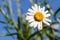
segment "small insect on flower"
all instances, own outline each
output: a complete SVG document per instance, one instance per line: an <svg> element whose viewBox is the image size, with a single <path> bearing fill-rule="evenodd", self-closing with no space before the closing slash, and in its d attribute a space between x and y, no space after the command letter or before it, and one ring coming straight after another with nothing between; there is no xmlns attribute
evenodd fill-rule
<svg viewBox="0 0 60 40"><path fill-rule="evenodd" d="M47 9L45 12L45 7L42 8L36 4L34 6L33 5L31 9L28 9L28 11L26 15L26 19L30 24L29 23L30 27L32 27L36 28L37 26L38 30L42 30L42 23L44 23L48 25L50 25L49 21L50 23L51 21L49 18L50 14L49 14Z"/></svg>

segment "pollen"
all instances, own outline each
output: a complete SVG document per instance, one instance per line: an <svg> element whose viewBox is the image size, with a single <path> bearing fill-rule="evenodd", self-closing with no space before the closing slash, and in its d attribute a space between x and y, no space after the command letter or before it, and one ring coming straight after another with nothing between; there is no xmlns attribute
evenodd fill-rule
<svg viewBox="0 0 60 40"><path fill-rule="evenodd" d="M43 16L42 12L36 12L34 16L34 19L39 22L40 20L41 22L44 18L44 14Z"/></svg>

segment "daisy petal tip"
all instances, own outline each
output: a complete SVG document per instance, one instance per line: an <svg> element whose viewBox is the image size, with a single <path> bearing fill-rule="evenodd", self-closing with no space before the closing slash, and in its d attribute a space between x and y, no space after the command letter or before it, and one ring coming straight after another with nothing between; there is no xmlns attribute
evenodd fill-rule
<svg viewBox="0 0 60 40"><path fill-rule="evenodd" d="M45 7L43 7L43 12L45 9Z"/></svg>
<svg viewBox="0 0 60 40"><path fill-rule="evenodd" d="M42 28L38 28L39 31L43 29Z"/></svg>
<svg viewBox="0 0 60 40"><path fill-rule="evenodd" d="M36 6L37 6L37 4L33 4Z"/></svg>
<svg viewBox="0 0 60 40"><path fill-rule="evenodd" d="M30 27L34 26L32 25L34 24L29 24Z"/></svg>
<svg viewBox="0 0 60 40"><path fill-rule="evenodd" d="M47 25L50 26L50 24L51 23L47 22Z"/></svg>
<svg viewBox="0 0 60 40"><path fill-rule="evenodd" d="M42 30L42 26L40 26L39 25L38 30Z"/></svg>
<svg viewBox="0 0 60 40"><path fill-rule="evenodd" d="M47 9L45 13L48 13L49 11Z"/></svg>

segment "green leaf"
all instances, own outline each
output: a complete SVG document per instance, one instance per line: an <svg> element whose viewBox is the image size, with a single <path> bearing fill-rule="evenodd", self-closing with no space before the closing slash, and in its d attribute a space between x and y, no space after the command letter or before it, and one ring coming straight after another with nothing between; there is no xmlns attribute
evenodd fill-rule
<svg viewBox="0 0 60 40"><path fill-rule="evenodd" d="M33 6L34 4L33 0L30 0L30 2Z"/></svg>
<svg viewBox="0 0 60 40"><path fill-rule="evenodd" d="M56 29L53 29L54 31L60 34L60 31Z"/></svg>
<svg viewBox="0 0 60 40"><path fill-rule="evenodd" d="M9 17L10 15L10 10L9 6L8 6L6 1L8 0L4 0L4 6L7 10L8 14Z"/></svg>
<svg viewBox="0 0 60 40"><path fill-rule="evenodd" d="M12 36L18 34L16 33L10 33L8 34L0 34L0 38L2 36Z"/></svg>
<svg viewBox="0 0 60 40"><path fill-rule="evenodd" d="M6 18L7 21L8 19L8 14L7 16L5 12L0 6L0 10L5 18Z"/></svg>
<svg viewBox="0 0 60 40"><path fill-rule="evenodd" d="M36 32L30 35L27 40L29 40L41 31L36 31Z"/></svg>
<svg viewBox="0 0 60 40"><path fill-rule="evenodd" d="M53 29L51 27L46 31L46 35L50 38L48 39L53 40L51 39L56 40L55 36L53 32Z"/></svg>
<svg viewBox="0 0 60 40"><path fill-rule="evenodd" d="M6 24L6 22L2 21L0 21L0 23Z"/></svg>
<svg viewBox="0 0 60 40"><path fill-rule="evenodd" d="M54 16L55 18L56 14L60 11L60 8L59 8L55 11Z"/></svg>

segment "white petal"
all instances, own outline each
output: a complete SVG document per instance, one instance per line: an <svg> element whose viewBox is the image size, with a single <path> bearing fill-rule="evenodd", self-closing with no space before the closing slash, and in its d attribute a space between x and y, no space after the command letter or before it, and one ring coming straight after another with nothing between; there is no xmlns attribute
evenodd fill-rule
<svg viewBox="0 0 60 40"><path fill-rule="evenodd" d="M39 11L41 11L40 5L39 7Z"/></svg>
<svg viewBox="0 0 60 40"><path fill-rule="evenodd" d="M45 8L44 6L42 9L41 7L41 11L44 12Z"/></svg>
<svg viewBox="0 0 60 40"><path fill-rule="evenodd" d="M35 11L31 9L28 9L29 12L34 13L35 13Z"/></svg>
<svg viewBox="0 0 60 40"><path fill-rule="evenodd" d="M39 7L36 5L38 4L33 5L35 6L35 8Z"/></svg>
<svg viewBox="0 0 60 40"><path fill-rule="evenodd" d="M45 7L43 7L43 12L45 9Z"/></svg>
<svg viewBox="0 0 60 40"><path fill-rule="evenodd" d="M45 14L49 12L47 11L49 10L45 11Z"/></svg>
<svg viewBox="0 0 60 40"><path fill-rule="evenodd" d="M38 7L36 3L35 5L34 5L37 11L38 11Z"/></svg>
<svg viewBox="0 0 60 40"><path fill-rule="evenodd" d="M45 17L49 17L50 15L51 14L46 14Z"/></svg>
<svg viewBox="0 0 60 40"><path fill-rule="evenodd" d="M34 22L33 22L28 25L31 27L34 25Z"/></svg>
<svg viewBox="0 0 60 40"><path fill-rule="evenodd" d="M51 20L47 18L45 18L46 21L51 22Z"/></svg>
<svg viewBox="0 0 60 40"><path fill-rule="evenodd" d="M34 13L26 13L29 15L34 15Z"/></svg>
<svg viewBox="0 0 60 40"><path fill-rule="evenodd" d="M34 28L36 28L38 23L35 21L34 26Z"/></svg>
<svg viewBox="0 0 60 40"><path fill-rule="evenodd" d="M28 20L28 22L33 22L34 20L35 19L32 19Z"/></svg>
<svg viewBox="0 0 60 40"><path fill-rule="evenodd" d="M43 19L43 23L48 24L46 25L51 25L49 23L44 20Z"/></svg>
<svg viewBox="0 0 60 40"><path fill-rule="evenodd" d="M26 20L34 19L33 18L33 16L26 16Z"/></svg>
<svg viewBox="0 0 60 40"><path fill-rule="evenodd" d="M32 9L35 11L37 11L34 5L33 7L32 5Z"/></svg>
<svg viewBox="0 0 60 40"><path fill-rule="evenodd" d="M39 22L38 25L38 30L42 30L42 22Z"/></svg>
<svg viewBox="0 0 60 40"><path fill-rule="evenodd" d="M31 23L30 22L30 27L34 26L35 28L37 25L35 21Z"/></svg>

